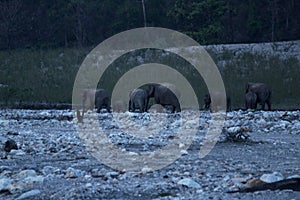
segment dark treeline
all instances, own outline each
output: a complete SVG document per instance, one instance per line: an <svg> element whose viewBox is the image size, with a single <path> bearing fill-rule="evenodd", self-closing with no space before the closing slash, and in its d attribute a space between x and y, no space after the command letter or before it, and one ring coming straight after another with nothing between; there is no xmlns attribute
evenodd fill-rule
<svg viewBox="0 0 300 200"><path fill-rule="evenodd" d="M31 48L81 47L92 46L119 32L138 27L150 26L170 28L187 34L202 44L235 43L266 42L300 39L300 1L295 0L180 0L0 0L0 49ZM145 12L142 11L144 3Z"/></svg>

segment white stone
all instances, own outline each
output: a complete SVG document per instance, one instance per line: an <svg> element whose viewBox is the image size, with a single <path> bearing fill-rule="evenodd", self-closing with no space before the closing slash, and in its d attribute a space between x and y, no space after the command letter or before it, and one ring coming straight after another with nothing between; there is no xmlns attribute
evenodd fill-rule
<svg viewBox="0 0 300 200"><path fill-rule="evenodd" d="M28 177L36 177L36 172L33 170L25 170L21 171L18 175L17 173L17 179L22 180L20 179L24 179Z"/></svg>
<svg viewBox="0 0 300 200"><path fill-rule="evenodd" d="M31 197L39 195L41 193L40 190L36 189L29 191L24 193L17 198L15 199L17 200L30 199Z"/></svg>
<svg viewBox="0 0 300 200"><path fill-rule="evenodd" d="M9 190L11 182L11 179L6 178L2 178L1 180L0 178L0 193L2 191Z"/></svg>
<svg viewBox="0 0 300 200"><path fill-rule="evenodd" d="M296 175L298 174L287 177L287 179L298 178L300 178L300 175Z"/></svg>
<svg viewBox="0 0 300 200"><path fill-rule="evenodd" d="M260 178L260 180L267 183L271 183L283 180L284 178L282 174L278 172L274 172L271 174L263 174Z"/></svg>
<svg viewBox="0 0 300 200"><path fill-rule="evenodd" d="M9 155L13 156L13 155L17 156L21 156L27 154L25 152L19 149L19 150L12 149L9 154Z"/></svg>
<svg viewBox="0 0 300 200"><path fill-rule="evenodd" d="M190 188L197 188L197 189L201 188L200 184L199 184L193 180L189 178L185 178L179 181L178 182L179 185L184 185Z"/></svg>

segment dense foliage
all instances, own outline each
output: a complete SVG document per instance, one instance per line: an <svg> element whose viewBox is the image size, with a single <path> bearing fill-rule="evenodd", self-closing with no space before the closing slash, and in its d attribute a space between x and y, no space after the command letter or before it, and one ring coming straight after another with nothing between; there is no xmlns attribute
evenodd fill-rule
<svg viewBox="0 0 300 200"><path fill-rule="evenodd" d="M296 0L191 0L75 0L33 0L29 1L19 0L0 0L0 49L31 48L75 47L93 46L107 38L121 31L144 26L143 25L169 28L186 33L202 44L234 43L264 42L300 39L300 1ZM145 8L145 14L143 10L143 1Z"/></svg>

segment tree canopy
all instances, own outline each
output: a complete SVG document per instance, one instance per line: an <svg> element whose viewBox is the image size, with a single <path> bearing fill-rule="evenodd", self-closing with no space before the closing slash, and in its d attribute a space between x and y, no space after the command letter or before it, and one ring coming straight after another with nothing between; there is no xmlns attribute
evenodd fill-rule
<svg viewBox="0 0 300 200"><path fill-rule="evenodd" d="M187 34L202 44L237 43L264 42L300 39L300 1L294 0L250 0L246 1L234 0L146 0L63 0L33 0L29 1L17 0L0 0L0 49L31 48L81 47L96 45L111 36L122 31L146 25L173 29ZM146 24L143 17L146 12ZM145 12L143 10L142 2L145 6Z"/></svg>

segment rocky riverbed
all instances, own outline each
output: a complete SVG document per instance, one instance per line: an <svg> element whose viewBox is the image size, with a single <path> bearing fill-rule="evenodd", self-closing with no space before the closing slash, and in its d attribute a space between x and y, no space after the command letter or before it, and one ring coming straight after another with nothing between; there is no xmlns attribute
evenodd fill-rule
<svg viewBox="0 0 300 200"><path fill-rule="evenodd" d="M300 192L291 190L259 191L251 193L226 193L244 187L247 181L257 178L268 181L286 179L292 177L300 177L300 111L274 111L270 112L256 111L235 111L227 113L222 133L212 151L203 158L199 158L199 150L212 119L210 112L200 111L200 117L191 122L185 125L192 130L197 130L190 147L182 151L178 159L162 168L154 171L146 166L139 173L122 170L117 170L92 156L93 152L89 150L89 145L78 132L79 128L91 125L90 119L95 119L107 135L108 140L124 152L128 151L130 155L139 155L143 152L156 150L168 145L171 141L176 140L178 128L182 126L180 118L162 113L139 114L125 113L102 114L89 113L92 118L87 117L82 124L78 124L71 110L0 110L0 134L1 146L9 139L14 140L19 148L6 152L1 147L0 173L0 199L7 199L229 199L299 199ZM123 131L135 126L141 132L146 126L152 130L160 130L158 134L146 133L143 137L128 135ZM228 133L244 132L246 137L240 141L228 140ZM190 111L192 116L194 111Z"/></svg>

